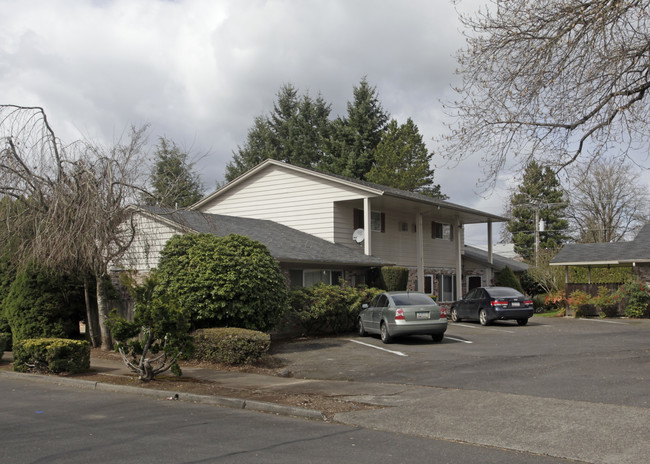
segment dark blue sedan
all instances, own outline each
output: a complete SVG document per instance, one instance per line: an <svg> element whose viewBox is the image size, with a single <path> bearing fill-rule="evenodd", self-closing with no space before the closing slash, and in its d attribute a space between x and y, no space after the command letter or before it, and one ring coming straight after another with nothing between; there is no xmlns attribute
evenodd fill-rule
<svg viewBox="0 0 650 464"><path fill-rule="evenodd" d="M515 289L507 287L479 287L470 290L464 298L454 303L450 309L450 317L453 322L458 322L462 320L477 320L483 325L489 325L496 320L516 320L518 324L522 326L527 324L529 318L534 314L533 301Z"/></svg>

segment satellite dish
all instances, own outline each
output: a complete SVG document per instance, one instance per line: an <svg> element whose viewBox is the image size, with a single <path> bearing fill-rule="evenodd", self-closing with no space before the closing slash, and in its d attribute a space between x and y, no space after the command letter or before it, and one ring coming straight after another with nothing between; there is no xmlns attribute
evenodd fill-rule
<svg viewBox="0 0 650 464"><path fill-rule="evenodd" d="M359 228L354 231L352 236L353 240L357 243L360 243L364 241L365 236L365 232L363 228Z"/></svg>

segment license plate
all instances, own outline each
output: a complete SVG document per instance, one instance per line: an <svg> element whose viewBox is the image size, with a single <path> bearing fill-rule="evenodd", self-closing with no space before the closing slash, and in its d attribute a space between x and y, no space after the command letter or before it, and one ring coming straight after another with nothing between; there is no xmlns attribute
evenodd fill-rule
<svg viewBox="0 0 650 464"><path fill-rule="evenodd" d="M428 312L416 312L416 319L430 319L430 313Z"/></svg>
<svg viewBox="0 0 650 464"><path fill-rule="evenodd" d="M513 307L520 307L521 303L520 305L520 302L512 302L511 305Z"/></svg>

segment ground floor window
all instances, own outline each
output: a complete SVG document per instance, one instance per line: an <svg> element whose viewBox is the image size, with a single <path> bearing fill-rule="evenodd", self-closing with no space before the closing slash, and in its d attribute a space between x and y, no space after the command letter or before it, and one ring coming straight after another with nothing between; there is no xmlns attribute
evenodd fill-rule
<svg viewBox="0 0 650 464"><path fill-rule="evenodd" d="M437 277L439 289L438 295L439 297L439 301L456 301L456 276L452 274L438 274Z"/></svg>
<svg viewBox="0 0 650 464"><path fill-rule="evenodd" d="M310 287L319 283L322 283L330 285L337 285L343 277L343 271L337 270L290 270L291 288L300 287Z"/></svg>

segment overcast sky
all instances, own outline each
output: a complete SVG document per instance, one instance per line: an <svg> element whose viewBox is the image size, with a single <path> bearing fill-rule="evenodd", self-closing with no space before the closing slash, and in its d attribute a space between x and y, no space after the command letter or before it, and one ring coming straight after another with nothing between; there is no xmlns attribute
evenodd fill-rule
<svg viewBox="0 0 650 464"><path fill-rule="evenodd" d="M385 110L401 123L411 116L432 151L436 149L432 139L444 132L441 99L450 97L456 63L454 54L464 43L456 11L450 0L181 0L175 1L153 0L0 0L0 85L3 103L43 107L58 135L67 142L82 138L108 143L118 138L130 125L150 124L150 140L153 145L159 136L166 136L195 155L208 154L196 164L206 189L212 192L217 181L223 181L225 167L237 146L243 143L255 117L270 111L278 89L287 82L315 97L319 92L332 106L332 117L344 115L354 87L364 76L376 88ZM437 167L436 180L452 202L502 215L510 177L504 176L497 189L485 199L475 187L481 175L475 159L454 167ZM467 243L485 242L484 226L478 233L468 227ZM476 10L483 0L463 0L459 7L464 11ZM434 156L434 163L442 163L442 159Z"/></svg>

